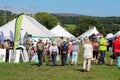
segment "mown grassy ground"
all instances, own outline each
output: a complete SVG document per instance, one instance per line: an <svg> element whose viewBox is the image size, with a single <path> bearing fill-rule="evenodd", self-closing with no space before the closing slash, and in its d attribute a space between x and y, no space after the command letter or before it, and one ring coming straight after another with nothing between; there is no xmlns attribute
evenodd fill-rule
<svg viewBox="0 0 120 80"><path fill-rule="evenodd" d="M93 62L91 66L91 71L89 72L81 72L80 69L82 69L82 59L83 61L82 54L82 49L80 55L79 53L79 58L77 66L66 65L65 67L60 66L61 62L57 62L58 65L56 66L50 66L52 65L48 64L49 65L43 64L43 66L39 67L35 64L37 63L22 63L22 62L18 64L12 63L0 63L0 80L120 80L120 70L116 65L116 64L115 62L113 66L108 66L108 65L110 61L109 55L111 55L111 52L107 52L106 64L104 65L95 65Z"/></svg>

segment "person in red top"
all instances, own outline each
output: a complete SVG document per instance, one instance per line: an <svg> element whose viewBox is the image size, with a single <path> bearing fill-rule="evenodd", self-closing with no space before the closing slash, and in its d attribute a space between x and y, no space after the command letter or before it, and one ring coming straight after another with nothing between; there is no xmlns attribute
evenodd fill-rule
<svg viewBox="0 0 120 80"><path fill-rule="evenodd" d="M110 64L111 66L113 62L113 60L115 60L119 55L120 57L120 36L116 38L115 39L113 42L113 55L109 56L112 58Z"/></svg>

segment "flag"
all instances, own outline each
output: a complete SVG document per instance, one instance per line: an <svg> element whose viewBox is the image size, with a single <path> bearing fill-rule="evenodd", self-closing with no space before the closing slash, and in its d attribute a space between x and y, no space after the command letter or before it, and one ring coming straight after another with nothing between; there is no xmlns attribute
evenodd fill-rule
<svg viewBox="0 0 120 80"><path fill-rule="evenodd" d="M4 42L4 33L5 32L1 31L1 36L0 40L3 45Z"/></svg>
<svg viewBox="0 0 120 80"><path fill-rule="evenodd" d="M14 50L16 50L16 47L17 49L20 43L20 35L22 23L23 18L23 14L20 14L16 20L15 26L14 39Z"/></svg>
<svg viewBox="0 0 120 80"><path fill-rule="evenodd" d="M14 32L10 31L10 41L14 41L13 33Z"/></svg>

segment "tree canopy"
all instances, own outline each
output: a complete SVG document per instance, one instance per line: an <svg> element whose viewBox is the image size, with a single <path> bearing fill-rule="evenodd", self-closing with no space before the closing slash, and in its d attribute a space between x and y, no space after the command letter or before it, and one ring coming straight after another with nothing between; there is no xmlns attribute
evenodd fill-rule
<svg viewBox="0 0 120 80"><path fill-rule="evenodd" d="M101 17L85 16L86 15L78 16L80 15L76 16L72 16L68 15L69 16L64 16L52 14L50 14L46 12L40 12L35 14L35 19L47 28L50 29L51 29L57 25L58 23L58 22L64 26L66 30L73 34L73 35L78 36L94 26L96 26L97 30L101 33L103 34L106 33L106 34L109 33L115 33L119 31L120 29L120 17ZM10 11L8 11L0 10L0 26L1 26L5 24L13 19L17 17L18 14L13 13ZM6 11L6 15L5 17L5 13Z"/></svg>
<svg viewBox="0 0 120 80"><path fill-rule="evenodd" d="M57 25L59 21L60 20L56 19L58 18L48 13L44 12L40 13L36 13L35 16L36 20L49 29L51 29Z"/></svg>
<svg viewBox="0 0 120 80"><path fill-rule="evenodd" d="M75 35L78 36L83 33L90 29L91 28L95 26L99 31L99 32L104 33L104 29L103 26L98 19L90 17L84 17L79 20L79 24L77 25L76 26L74 32Z"/></svg>

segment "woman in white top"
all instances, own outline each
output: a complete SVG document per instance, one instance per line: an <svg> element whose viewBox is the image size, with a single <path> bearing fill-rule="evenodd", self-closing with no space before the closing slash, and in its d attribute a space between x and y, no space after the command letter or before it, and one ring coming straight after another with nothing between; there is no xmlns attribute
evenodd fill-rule
<svg viewBox="0 0 120 80"><path fill-rule="evenodd" d="M53 43L50 47L49 52L50 50L50 55L52 58L52 65L55 66L56 64L56 58L59 52L58 47L54 41Z"/></svg>
<svg viewBox="0 0 120 80"><path fill-rule="evenodd" d="M85 39L85 43L83 45L83 50L84 54L83 55L84 59L83 64L83 71L88 71L86 72L90 71L91 63L91 62L93 55L93 48L91 43L89 39L87 39L89 38Z"/></svg>

